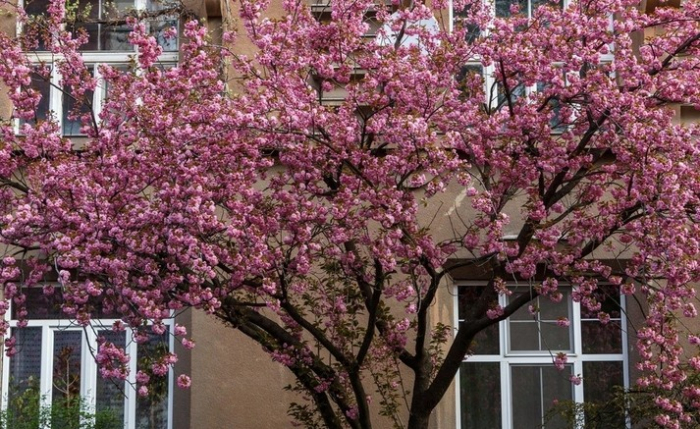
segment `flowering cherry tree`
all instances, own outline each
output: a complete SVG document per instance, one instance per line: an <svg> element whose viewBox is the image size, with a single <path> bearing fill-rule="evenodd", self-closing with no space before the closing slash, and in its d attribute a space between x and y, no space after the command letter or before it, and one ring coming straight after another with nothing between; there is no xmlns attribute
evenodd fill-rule
<svg viewBox="0 0 700 429"><path fill-rule="evenodd" d="M700 155L696 125L679 125L670 106L682 104L700 107L700 1L644 13L636 0L592 0L545 4L527 13L511 6L508 18L493 18L488 2L332 0L328 19L317 20L304 0L285 0L282 16L267 15L268 1L239 0L239 33L225 33L223 48L209 41L205 28L194 21L184 22L180 64L167 70L158 66L159 46L135 13L128 19L137 51L129 71L102 65L99 71L109 90L97 116L86 98L99 83L87 70L79 50L87 35L67 30L64 0L52 0L43 25L21 35L0 34L0 74L15 109L0 124L0 239L5 246L0 272L4 293L2 314L13 304L20 318L25 314L25 289L44 285L45 294L62 292L64 314L87 326L97 305L119 314L125 326L162 333L171 314L190 307L208 312L257 342L292 373L309 404L293 405L292 415L307 426L369 428L377 415L369 410L371 397L396 427L427 428L431 413L446 393L477 334L509 316L536 297L560 301L562 284L571 287L570 297L606 320L595 297L599 281L619 287L621 293L647 299L646 322L638 332L640 385L659 390L657 424L682 428L700 412L700 386L683 384L682 401L670 394L693 371L700 371L699 338L682 330L678 319L696 317L694 282L700 280ZM63 138L56 117L34 120L41 94L30 86L32 77L48 79L49 68L31 63L27 53L42 43L53 53L64 93L75 100L72 115L82 119L82 139ZM430 310L454 270L478 266L488 277L463 325L457 330L436 321ZM128 357L119 346L103 341L95 355L105 376L126 378ZM136 380L144 386L165 373L176 357L167 354ZM532 285L527 292L512 295L507 306L497 304L513 279ZM375 41L366 38L368 9L381 27ZM254 55L242 56L236 47L243 38L254 44ZM344 101L329 106L324 100L339 87ZM57 272L60 288L43 283L49 271ZM194 346L183 327L175 329L186 347ZM470 73L466 63L475 61L484 72ZM567 355L558 353L553 363L564 366ZM12 337L5 342L8 355L15 351ZM181 374L177 384L187 387L191 380ZM3 4L26 22L24 12ZM450 5L455 12L454 26L447 18ZM625 260L614 267L600 260Z"/></svg>

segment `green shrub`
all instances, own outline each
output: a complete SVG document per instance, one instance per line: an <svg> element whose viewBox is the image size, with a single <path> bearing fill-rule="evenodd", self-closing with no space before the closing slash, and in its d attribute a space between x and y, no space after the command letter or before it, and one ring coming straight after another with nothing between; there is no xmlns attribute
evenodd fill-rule
<svg viewBox="0 0 700 429"><path fill-rule="evenodd" d="M0 413L0 429L41 429L45 428L58 429L123 429L123 421L117 413L111 410L103 410L93 413L88 411L84 401L79 398L59 398L50 406L40 406L40 397L38 388L31 384L22 391L10 395L7 410Z"/></svg>

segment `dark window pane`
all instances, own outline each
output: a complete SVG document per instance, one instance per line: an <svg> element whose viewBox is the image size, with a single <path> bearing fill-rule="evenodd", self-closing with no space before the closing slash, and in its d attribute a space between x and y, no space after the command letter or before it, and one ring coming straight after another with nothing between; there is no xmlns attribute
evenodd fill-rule
<svg viewBox="0 0 700 429"><path fill-rule="evenodd" d="M518 4L519 6L519 13L523 14L527 14L528 10L528 0L495 0L496 16L499 17L510 17L511 13L510 9L511 5Z"/></svg>
<svg viewBox="0 0 700 429"><path fill-rule="evenodd" d="M52 427L71 428L78 426L80 420L81 354L82 331L54 331L52 390Z"/></svg>
<svg viewBox="0 0 700 429"><path fill-rule="evenodd" d="M541 321L540 326L542 342L541 346L541 350L572 350L572 346L570 338L570 327L563 327L552 323L542 322Z"/></svg>
<svg viewBox="0 0 700 429"><path fill-rule="evenodd" d="M62 120L63 134L69 136L79 135L84 134L81 132L82 122L81 117L92 112L94 91L86 91L84 96L79 97L74 94L70 86L66 86L63 90L62 99ZM90 67L90 74L94 74L94 67Z"/></svg>
<svg viewBox="0 0 700 429"><path fill-rule="evenodd" d="M15 339L17 352L9 360L9 383L7 395L8 399L8 413L12 421L27 421L27 419L38 419L40 391L42 328L36 327L13 329L11 333Z"/></svg>
<svg viewBox="0 0 700 429"><path fill-rule="evenodd" d="M560 290L564 298L557 302L553 301L547 297L539 297L538 300L540 308L540 312L539 316L541 320L551 321L555 321L562 317L569 318L570 314L570 301L569 297L570 293L568 290Z"/></svg>
<svg viewBox="0 0 700 429"><path fill-rule="evenodd" d="M167 375L164 377L157 377L153 375L153 365L157 363L160 358L169 351L168 340L168 336L166 332L163 336L151 335L148 341L138 346L137 357L138 361L137 366L138 370L143 371L151 375L151 380L148 387L149 391L147 396L137 396L136 411L136 429L161 429L167 427L168 417L168 396L169 384Z"/></svg>
<svg viewBox="0 0 700 429"><path fill-rule="evenodd" d="M461 429L475 429L490 428L497 429L502 427L501 418L500 363L473 363L467 362L462 364L460 371L461 419Z"/></svg>
<svg viewBox="0 0 700 429"><path fill-rule="evenodd" d="M479 26L474 23L472 19L470 19L472 12L471 13L472 5L468 5L460 12L458 12L455 21L456 25L461 25L466 31L465 37L467 41L471 43L477 39L481 34Z"/></svg>
<svg viewBox="0 0 700 429"><path fill-rule="evenodd" d="M540 339L538 328L538 324L535 320L531 322L512 322L509 324L510 328L510 350L515 351L537 351L541 350Z"/></svg>
<svg viewBox="0 0 700 429"><path fill-rule="evenodd" d="M622 353L622 333L621 326L619 321L613 321L603 324L598 321L581 321L581 328L583 354L594 354L611 353L613 354Z"/></svg>
<svg viewBox="0 0 700 429"><path fill-rule="evenodd" d="M86 33L88 37L87 43L81 46L80 49L89 51L98 49L99 30L100 6L99 0L79 0L75 9L74 14L71 15L71 19L66 24L66 29L76 35L82 32Z"/></svg>
<svg viewBox="0 0 700 429"><path fill-rule="evenodd" d="M562 401L571 401L573 397L573 387L569 379L572 369L569 364L562 372L558 370L552 365L513 365L511 369L512 383L513 427L517 429L538 429L542 426L544 419L551 407ZM546 428L556 428L565 427L562 421L558 421L556 417L548 420Z"/></svg>
<svg viewBox="0 0 700 429"><path fill-rule="evenodd" d="M597 362L589 361L583 363L584 402L594 406L586 407L585 418L587 427L596 428L625 428L625 415L624 408L620 402L611 401L616 386L622 387L624 383L623 362Z"/></svg>
<svg viewBox="0 0 700 429"><path fill-rule="evenodd" d="M496 323L481 331L476 335L469 349L469 353L475 355L496 355L500 353L499 336L499 325ZM466 322L460 322L460 329L464 326Z"/></svg>
<svg viewBox="0 0 700 429"><path fill-rule="evenodd" d="M497 322L496 324L490 326L476 335L469 351L472 354L499 354L499 326ZM458 288L458 310L460 320L468 316L476 302L486 288L484 287L474 287L467 286ZM464 326L467 322L462 321L459 326Z"/></svg>
<svg viewBox="0 0 700 429"><path fill-rule="evenodd" d="M124 421L124 407L126 383L124 380L114 379L106 379L101 376L98 371L96 382L96 410L99 415L103 414L112 416L119 421ZM118 347L124 348L126 344L126 336L125 332L101 331L97 334L105 339L108 343L112 343Z"/></svg>
<svg viewBox="0 0 700 429"><path fill-rule="evenodd" d="M561 291L565 298L558 302L553 301L546 297L538 297L530 303L535 309L535 314L531 315L527 305L522 307L509 318L510 337L510 350L519 351L572 350L571 328L557 325L557 320L561 317L571 319L570 306L568 301L569 291ZM518 296L513 294L511 301Z"/></svg>
<svg viewBox="0 0 700 429"><path fill-rule="evenodd" d="M36 124L37 121L44 121L47 119L50 108L50 90L51 86L50 81L50 69L40 69L37 67L35 72L31 74L31 82L30 86L33 90L38 91L41 96L41 98L37 106L35 113L35 118L31 120L22 120L21 123Z"/></svg>
<svg viewBox="0 0 700 429"><path fill-rule="evenodd" d="M44 293L44 289L40 287L33 287L31 288L25 288L21 291L27 296L25 302L27 313L26 319L59 319L66 316L61 312L62 298L60 292L56 291L48 295ZM17 305L12 305L12 318L17 319L17 313L16 315Z"/></svg>
<svg viewBox="0 0 700 429"><path fill-rule="evenodd" d="M539 309L539 302L537 298L526 304L521 307L514 313L510 316L509 320L524 321L529 321L531 322L537 320L537 314L536 314ZM515 293L509 297L509 303L521 295ZM536 311L534 315L530 311L530 306L533 306Z"/></svg>
<svg viewBox="0 0 700 429"><path fill-rule="evenodd" d="M100 43L99 41L100 50L109 51L133 51L133 46L129 43L128 36L131 30L125 25L117 25L103 24L100 34Z"/></svg>
<svg viewBox="0 0 700 429"><path fill-rule="evenodd" d="M133 51L133 47L128 41L129 28L124 22L126 16L134 6L134 1L118 0L112 1L88 0L79 0L74 22L68 24L67 26L72 32L85 31L88 36L88 42L80 48L86 51Z"/></svg>
<svg viewBox="0 0 700 429"><path fill-rule="evenodd" d="M24 25L22 30L25 37L24 48L30 50L43 51L47 51L47 39L49 36L47 32L45 23L49 1L47 0L25 0L24 5L24 9L28 16L28 20Z"/></svg>
<svg viewBox="0 0 700 429"><path fill-rule="evenodd" d="M23 292L26 297L26 306L27 314L26 319L31 320L49 319L47 320L64 319L70 318L62 311L63 300L60 287L56 285L54 293L46 295L42 287L23 288ZM111 309L107 309L106 303L103 296L97 297L90 297L88 302L91 307L91 313L94 318L108 318L115 319L120 317ZM17 306L12 305L12 318L17 320Z"/></svg>
<svg viewBox="0 0 700 429"><path fill-rule="evenodd" d="M600 304L600 310L591 310L585 305L581 305L581 315L582 319L598 319L599 315L599 312L607 313L611 319L618 319L621 317L620 296L619 287L615 286L599 286L592 294L592 296L596 302Z"/></svg>

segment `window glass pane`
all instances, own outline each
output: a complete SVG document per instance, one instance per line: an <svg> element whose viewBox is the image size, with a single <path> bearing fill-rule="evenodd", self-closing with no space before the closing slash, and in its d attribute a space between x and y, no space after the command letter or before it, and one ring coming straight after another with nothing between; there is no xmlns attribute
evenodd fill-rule
<svg viewBox="0 0 700 429"><path fill-rule="evenodd" d="M470 354L499 354L500 350L499 343L499 323L490 326L476 335L470 349ZM460 322L460 326L464 326L462 319L467 316L486 287L480 287L466 286L458 288L458 307Z"/></svg>
<svg viewBox="0 0 700 429"><path fill-rule="evenodd" d="M46 40L45 22L49 0L24 0L24 9L28 16L28 21L23 25L22 32L25 37L23 47L28 50L47 51Z"/></svg>
<svg viewBox="0 0 700 429"><path fill-rule="evenodd" d="M481 97L483 97L483 91L484 73L483 66L479 64L466 64L460 68L459 72L455 77L458 83L460 90L464 93L465 97L478 96L482 93Z"/></svg>
<svg viewBox="0 0 700 429"><path fill-rule="evenodd" d="M43 287L33 287L31 288L25 288L21 291L27 296L25 302L27 314L26 319L57 319L65 317L61 311L62 298L59 291L48 295L44 294ZM16 313L17 306L13 304L12 309L12 318L17 320L18 316Z"/></svg>
<svg viewBox="0 0 700 429"><path fill-rule="evenodd" d="M499 340L499 324L494 324L483 330L476 335L469 349L469 353L475 355L496 355L500 353ZM460 329L465 323L467 322L460 322Z"/></svg>
<svg viewBox="0 0 700 429"><path fill-rule="evenodd" d="M541 350L539 338L538 326L537 322L533 321L531 322L510 322L510 350L515 351L537 351Z"/></svg>
<svg viewBox="0 0 700 429"><path fill-rule="evenodd" d="M116 0L116 1L101 2L101 21L105 23L100 24L99 41L99 49L107 51L133 51L133 46L129 43L128 36L131 30L127 25L122 23L126 14L134 7L134 2L127 0Z"/></svg>
<svg viewBox="0 0 700 429"><path fill-rule="evenodd" d="M8 410L9 418L13 421L31 424L35 420L38 427L38 417L40 394L42 328L38 327L28 327L30 328L12 329L11 334L15 337L17 353L9 359L9 379L7 395L8 399Z"/></svg>
<svg viewBox="0 0 700 429"><path fill-rule="evenodd" d="M595 303L599 304L600 308L599 310L595 308L591 309L582 303L581 308L581 313L582 319L581 325L583 352L588 354L605 353L622 353L621 307L620 302L619 288L614 286L599 286L592 294ZM599 315L601 312L609 315L609 322L605 324L600 322Z"/></svg>
<svg viewBox="0 0 700 429"><path fill-rule="evenodd" d="M99 0L79 0L74 12L67 21L66 25L66 29L76 35L80 32L85 32L88 36L88 42L80 47L81 50L98 50L99 28L98 22L100 17L100 4Z"/></svg>
<svg viewBox="0 0 700 429"><path fill-rule="evenodd" d="M529 304L535 307L536 312L533 316L526 306L522 307L509 318L510 339L510 350L517 351L572 350L572 342L571 327L565 327L557 325L557 320L562 317L571 319L570 306L568 301L569 291L562 291L564 297L560 302L555 302L546 297L538 297ZM518 296L514 294L510 299L514 299Z"/></svg>
<svg viewBox="0 0 700 429"><path fill-rule="evenodd" d="M536 315L531 314L529 310L529 306L531 305L538 309L539 305L537 299L536 299L527 304L521 307L516 311L509 317L510 320L523 321L528 321L532 322L536 320ZM511 296L511 300L516 298L516 296Z"/></svg>
<svg viewBox="0 0 700 429"><path fill-rule="evenodd" d="M554 321L558 320L561 317L570 317L570 311L569 298L570 292L567 290L560 290L563 296L562 300L558 302L554 302L547 297L539 297L538 300L540 312L539 316L541 320Z"/></svg>
<svg viewBox="0 0 700 429"><path fill-rule="evenodd" d="M548 412L552 406L562 401L571 401L573 397L573 386L569 379L572 372L572 365L567 365L563 371L559 371L552 365L512 365L511 370L512 384L513 424L514 429L533 429L541 427ZM557 421L556 417L548 420L547 428L554 428L565 427L562 421Z"/></svg>
<svg viewBox="0 0 700 429"><path fill-rule="evenodd" d="M47 119L50 108L50 90L51 86L50 81L50 69L40 70L38 65L33 73L31 75L31 82L30 86L33 90L38 91L41 96L41 98L37 106L35 113L35 118L30 120L22 120L21 123L25 123L34 124L38 121L44 121Z"/></svg>
<svg viewBox="0 0 700 429"><path fill-rule="evenodd" d="M150 393L146 396L137 395L136 412L136 429L161 429L167 427L168 417L168 398L169 384L168 377L157 377L153 376L148 387ZM153 374L153 365L157 363L160 357L167 353L169 349L168 342L168 335L167 331L163 336L151 335L148 341L138 346L137 357L138 361L137 366L138 370L146 372L150 375Z"/></svg>
<svg viewBox="0 0 700 429"><path fill-rule="evenodd" d="M515 103L519 99L526 95L526 87L520 82L518 78L516 78L512 82L509 78L509 84L514 85L508 87L511 102ZM503 105L507 104L507 96L505 87L502 81L498 81L496 85L497 87L497 99L498 105Z"/></svg>
<svg viewBox="0 0 700 429"><path fill-rule="evenodd" d="M528 0L495 0L495 7L496 17L510 17L511 15L510 9L511 5L518 4L519 6L519 13L523 14L527 14L528 8Z"/></svg>
<svg viewBox="0 0 700 429"><path fill-rule="evenodd" d="M101 376L98 369L96 384L96 409L98 416L103 415L113 416L117 421L124 421L124 407L126 383L124 380L114 379L106 379ZM98 335L105 338L108 343L112 343L118 347L124 348L126 344L126 336L125 332L116 332L110 330L106 331L99 331Z"/></svg>
<svg viewBox="0 0 700 429"><path fill-rule="evenodd" d="M178 29L178 21L177 16L166 11L173 8L175 6L174 2L167 0L154 0L149 2L148 6L148 10L154 17L149 20L150 34L155 37L158 43L163 49L164 52L170 52L177 51L178 47L177 38L169 38L164 36L167 29L174 28Z"/></svg>
<svg viewBox="0 0 700 429"><path fill-rule="evenodd" d="M582 319L591 319L598 320L600 311L606 313L610 316L611 320L620 319L621 315L620 299L619 288L614 286L599 286L596 290L592 292L592 296L600 306L599 310L594 309L592 310L585 305L581 305L581 315Z"/></svg>
<svg viewBox="0 0 700 429"><path fill-rule="evenodd" d="M67 29L73 32L83 31L87 33L88 37L87 43L81 46L81 50L88 51L133 51L133 47L128 41L129 27L123 22L128 11L134 8L134 2L125 0L106 1L96 0L79 0L72 22L67 23Z"/></svg>
<svg viewBox="0 0 700 429"><path fill-rule="evenodd" d="M596 321L582 321L581 325L582 345L583 353L588 354L617 354L622 353L622 331L619 321L612 321L606 324Z"/></svg>
<svg viewBox="0 0 700 429"><path fill-rule="evenodd" d="M80 130L82 126L81 116L92 112L94 91L87 91L81 98L76 98L70 86L66 86L63 90L62 99L63 120L62 124L63 128L63 134L69 136L79 135L83 134ZM94 67L90 66L90 74L94 74Z"/></svg>
<svg viewBox="0 0 700 429"><path fill-rule="evenodd" d="M54 331L52 399L52 426L65 428L76 427L80 419L81 383L81 353L82 331Z"/></svg>
<svg viewBox="0 0 700 429"><path fill-rule="evenodd" d="M501 428L501 402L500 379L500 364L496 362L492 363L475 363L467 362L462 364L460 371L461 419L461 429Z"/></svg>
<svg viewBox="0 0 700 429"><path fill-rule="evenodd" d="M61 309L63 302L61 291L58 285L53 293L46 295L42 287L23 288L23 292L26 297L26 306L27 314L26 319L31 320L39 320L44 319L48 320L67 319L68 317ZM91 313L93 317L100 318L115 319L120 317L112 309L107 306L103 296L97 297L90 297L88 302L92 307ZM12 318L17 320L17 306L12 305Z"/></svg>
<svg viewBox="0 0 700 429"><path fill-rule="evenodd" d="M615 391L614 386L624 386L623 362L597 362L589 361L583 363L583 372L584 402L588 404L598 404L598 407L586 407L585 418L587 426L599 428L611 427L625 427L625 414L621 402L610 402Z"/></svg>
<svg viewBox="0 0 700 429"><path fill-rule="evenodd" d="M462 11L457 13L455 19L456 24L467 30L465 37L468 43L474 42L481 34L479 26L474 23L472 19L470 19L472 6L468 4Z"/></svg>
<svg viewBox="0 0 700 429"><path fill-rule="evenodd" d="M570 328L559 326L553 323L542 322L540 323L541 337L541 350L572 350L572 347L570 339Z"/></svg>

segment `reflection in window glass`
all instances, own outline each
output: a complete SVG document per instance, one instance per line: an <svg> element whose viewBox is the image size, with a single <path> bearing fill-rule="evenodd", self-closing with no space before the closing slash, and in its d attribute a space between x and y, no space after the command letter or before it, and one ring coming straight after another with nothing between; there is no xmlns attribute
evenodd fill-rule
<svg viewBox="0 0 700 429"><path fill-rule="evenodd" d="M499 354L499 324L497 323L487 328L476 335L470 348L470 354ZM463 318L467 316L485 288L483 287L464 287L459 289L459 304L460 324L466 323Z"/></svg>
<svg viewBox="0 0 700 429"><path fill-rule="evenodd" d="M20 419L23 412L28 412L39 407L40 391L42 329L37 327L32 328L12 329L11 334L15 337L17 353L9 359L9 384L7 393L8 399L8 410L14 415Z"/></svg>
<svg viewBox="0 0 700 429"><path fill-rule="evenodd" d="M66 86L63 90L62 97L62 108L63 116L62 120L63 134L69 136L81 135L82 119L80 118L92 111L93 105L94 91L90 90L86 91L83 97L79 97L74 94L70 86ZM89 67L90 74L94 74L94 66Z"/></svg>
<svg viewBox="0 0 700 429"><path fill-rule="evenodd" d="M134 50L127 39L130 29L123 21L124 15L130 10L134 8L134 2L126 0L103 1L99 0L79 0L75 20L66 26L73 32L84 31L88 36L88 42L80 48L86 51L129 51Z"/></svg>
<svg viewBox="0 0 700 429"><path fill-rule="evenodd" d="M82 331L54 331L52 386L52 410L62 410L52 415L52 427L70 428L78 425L80 418L79 410L81 405L81 353Z"/></svg>
<svg viewBox="0 0 700 429"><path fill-rule="evenodd" d="M613 353L622 353L621 317L622 313L620 303L620 297L618 288L611 286L599 286L592 294L591 305L599 304L601 310L591 310L585 305L581 305L581 323L583 352L590 354ZM608 323L602 323L599 317L600 311L610 317Z"/></svg>
<svg viewBox="0 0 700 429"><path fill-rule="evenodd" d="M501 418L500 364L496 362L482 363L462 363L460 370L461 420L461 429L474 429L489 428L498 429L502 427Z"/></svg>
<svg viewBox="0 0 700 429"><path fill-rule="evenodd" d="M49 0L24 0L24 9L27 14L28 20L23 24L22 31L24 36L23 47L28 50L37 51L47 51L47 45L46 41L47 35L45 28L46 13L49 4Z"/></svg>
<svg viewBox="0 0 700 429"><path fill-rule="evenodd" d="M556 416L549 419L548 411L560 401L571 401L573 397L573 386L569 379L573 368L568 364L562 372L551 365L513 365L511 368L512 386L513 420L514 428L531 429L540 428L547 416L547 428L553 428L566 427L565 422Z"/></svg>
<svg viewBox="0 0 700 429"><path fill-rule="evenodd" d="M106 379L101 376L98 371L96 379L96 412L109 412L110 415L114 415L119 421L123 421L124 417L124 396L127 388L126 381L117 379ZM126 345L126 336L125 332L115 332L110 330L108 331L101 331L97 334L104 338L106 342L111 343L118 347L124 348Z"/></svg>
<svg viewBox="0 0 700 429"><path fill-rule="evenodd" d="M166 30L173 28L178 29L178 18L176 14L165 12L169 9L172 9L175 5L170 1L151 1L148 5L148 11L154 17L149 20L149 25L150 33L162 48L164 52L172 52L178 50L177 38L166 37Z"/></svg>
<svg viewBox="0 0 700 429"><path fill-rule="evenodd" d="M510 340L510 351L537 351L560 350L571 350L573 345L571 339L571 327L558 326L557 322L561 318L571 319L570 306L568 301L569 291L563 291L564 297L560 302L554 302L547 298L538 297L533 300L531 304L537 310L534 315L530 314L526 306L521 308L509 318ZM510 299L514 299L518 295L514 294Z"/></svg>
<svg viewBox="0 0 700 429"><path fill-rule="evenodd" d="M50 78L51 68L41 69L41 66L37 66L34 73L31 74L31 80L30 87L39 93L41 97L36 109L34 119L26 120L22 120L21 124L27 123L33 125L37 123L37 121L45 121L48 117L50 106L50 91L51 87Z"/></svg>
<svg viewBox="0 0 700 429"><path fill-rule="evenodd" d="M619 361L605 362L607 361L589 361L583 363L583 368L584 374L591 374L583 378L584 392L584 402L600 404L602 406L595 408L587 408L585 416L587 426L603 428L606 427L625 427L624 420L624 413L614 408L616 404L610 404L609 401L614 393L616 386L621 388L624 384L623 364Z"/></svg>
<svg viewBox="0 0 700 429"><path fill-rule="evenodd" d="M147 396L137 396L136 411L136 429L159 429L167 427L168 419L168 399L169 381L167 376L163 377L152 376L148 387L149 391ZM169 352L167 333L161 336L151 334L148 341L138 346L137 358L138 362L137 367L139 371L143 371L149 374L153 374L153 366L158 362L159 358Z"/></svg>

